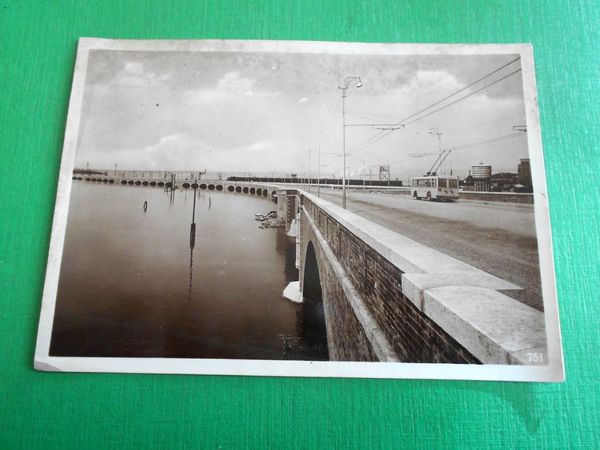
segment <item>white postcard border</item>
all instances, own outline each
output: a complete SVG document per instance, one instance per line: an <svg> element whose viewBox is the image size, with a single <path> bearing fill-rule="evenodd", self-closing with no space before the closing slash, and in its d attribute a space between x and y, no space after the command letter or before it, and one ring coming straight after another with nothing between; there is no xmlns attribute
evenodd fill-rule
<svg viewBox="0 0 600 450"><path fill-rule="evenodd" d="M82 37L79 41L68 113L42 302L34 363L35 369L49 371L179 374L271 376L424 379L522 381L564 381L564 373L546 182L539 121L532 47L528 44L386 44L298 41L178 40L113 40ZM535 214L548 350L548 364L527 366L365 362L338 362L213 359L49 357L49 351L68 212L81 115L89 52L93 50L233 52L281 52L296 53L394 55L485 55L518 54L521 58L528 144L534 192Z"/></svg>

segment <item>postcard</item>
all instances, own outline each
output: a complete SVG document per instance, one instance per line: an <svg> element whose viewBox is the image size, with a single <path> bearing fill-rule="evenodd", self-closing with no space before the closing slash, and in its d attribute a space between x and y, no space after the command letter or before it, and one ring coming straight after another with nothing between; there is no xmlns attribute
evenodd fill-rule
<svg viewBox="0 0 600 450"><path fill-rule="evenodd" d="M35 368L50 371L203 374L277 376L562 381L564 377L548 205L531 45L382 44L284 41L216 41L113 40L82 38L78 44L35 355Z"/></svg>

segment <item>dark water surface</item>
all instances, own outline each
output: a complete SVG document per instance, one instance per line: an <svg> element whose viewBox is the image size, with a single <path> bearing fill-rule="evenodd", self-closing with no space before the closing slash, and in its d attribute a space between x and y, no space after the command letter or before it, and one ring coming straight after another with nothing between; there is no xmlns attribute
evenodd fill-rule
<svg viewBox="0 0 600 450"><path fill-rule="evenodd" d="M302 343L303 334L302 307L281 298L282 291L289 281L297 279L297 271L294 265L294 243L282 229L259 229L253 214L275 209L275 204L266 198L245 194L187 190L177 191L172 195L159 188L98 185L74 180L60 278L50 353L54 356L167 357L268 359L320 359L319 354ZM190 234L195 194L196 238L191 249Z"/></svg>

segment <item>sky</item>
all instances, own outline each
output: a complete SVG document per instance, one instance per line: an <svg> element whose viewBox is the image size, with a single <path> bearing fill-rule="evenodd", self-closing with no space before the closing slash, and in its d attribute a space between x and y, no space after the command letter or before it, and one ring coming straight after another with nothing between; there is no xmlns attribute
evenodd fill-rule
<svg viewBox="0 0 600 450"><path fill-rule="evenodd" d="M311 175L340 177L343 171L342 146L342 85L346 76L360 76L362 87L350 82L345 102L346 123L375 125L346 127L347 175L353 178L377 178L378 165L390 164L391 179L422 175L431 167L440 149L454 148L442 167L442 173L466 176L471 166L480 163L491 164L494 172L516 171L520 158L528 158L525 132L513 131L513 126L526 124L521 71L427 117L421 117L521 68L518 61L434 107L407 120L403 120L517 58L513 55L458 56L454 55L393 56L276 53L107 51L92 50L89 57L76 162L76 167L133 169L148 170L187 170L261 175L268 174L306 174L310 166ZM377 130L379 124L405 124L390 133ZM370 145L357 147L371 137L382 137Z"/></svg>

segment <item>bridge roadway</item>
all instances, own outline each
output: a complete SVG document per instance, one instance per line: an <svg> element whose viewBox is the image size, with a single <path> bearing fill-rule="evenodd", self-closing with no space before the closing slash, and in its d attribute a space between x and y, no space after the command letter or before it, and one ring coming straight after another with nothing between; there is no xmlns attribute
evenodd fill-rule
<svg viewBox="0 0 600 450"><path fill-rule="evenodd" d="M418 201L404 195L392 194L349 192L347 199L348 210L421 243L494 275L523 287L522 291L510 291L505 294L543 312L533 205L528 205L462 200L452 203ZM341 206L341 191L321 188L320 197ZM312 187L313 195L317 190Z"/></svg>

